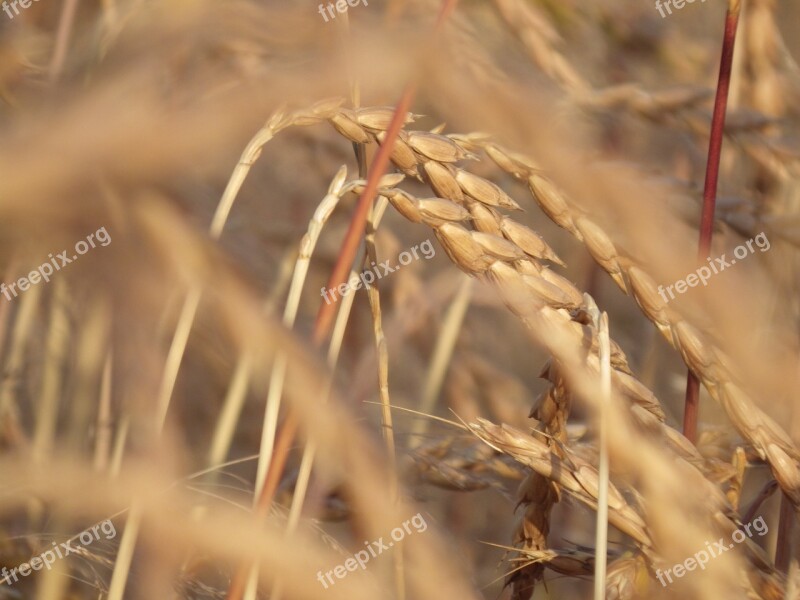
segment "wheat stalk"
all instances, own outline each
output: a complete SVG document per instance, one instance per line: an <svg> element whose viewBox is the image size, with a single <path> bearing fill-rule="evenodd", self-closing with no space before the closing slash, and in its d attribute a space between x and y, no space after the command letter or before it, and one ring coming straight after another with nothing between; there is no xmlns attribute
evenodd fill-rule
<svg viewBox="0 0 800 600"><path fill-rule="evenodd" d="M481 135L447 137L424 132L409 132L399 138L407 147L398 144L392 158L399 169L412 174L420 162L420 170L438 195L453 197L472 207L471 212L454 202L448 205L443 198L420 200L399 189L388 192L389 199L398 211L413 222L424 222L433 228L451 260L463 270L492 280L503 288L521 287L533 293L541 304L537 315L553 324L559 324L580 346L585 338L566 325L587 327L565 316L568 309L580 321L583 300L576 288L538 263L538 259L555 255L539 237L498 212L498 208L517 209L516 203L497 187L454 166L453 162L472 157L468 150L480 147L505 171L528 182L546 213L558 224L574 233L587 244L592 254L625 290L632 271L620 264L616 248L600 227L573 208L525 157L508 152ZM698 457L687 442L663 423L663 414L642 385L630 376L624 356L614 345L612 353L614 388L619 389L620 382L639 407L650 411L650 417L643 417L644 411L634 412L645 425L661 429L663 437L678 454L695 461ZM683 322L674 327L685 352L696 351L697 330ZM514 313L522 315L531 307L519 304L520 298L512 294L505 299ZM727 382L725 392L740 401L739 388ZM479 231L468 231L457 223L471 218ZM591 334L591 352L597 352L597 335ZM637 284L644 273L633 271ZM475 210L474 204L480 202L482 210Z"/></svg>
<svg viewBox="0 0 800 600"><path fill-rule="evenodd" d="M679 353L690 369L697 375L712 397L720 403L736 429L755 449L761 459L769 463L775 477L796 508L800 508L800 452L786 432L757 406L726 366L728 362L725 353L705 334L682 318L680 314L661 299L654 280L634 258L620 250L601 226L591 219L538 170L532 161L476 136L462 136L471 143L482 146L499 167L511 175L526 182L535 201L554 222L585 244L594 259L614 280L621 289L634 298L644 314Z"/></svg>

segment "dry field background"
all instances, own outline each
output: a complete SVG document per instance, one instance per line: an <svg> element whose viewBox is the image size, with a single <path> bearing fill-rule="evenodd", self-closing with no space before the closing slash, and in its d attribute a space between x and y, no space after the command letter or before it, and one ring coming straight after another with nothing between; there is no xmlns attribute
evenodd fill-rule
<svg viewBox="0 0 800 600"><path fill-rule="evenodd" d="M598 557L607 557L606 598L800 598L797 510L800 506L799 298L800 250L800 4L787 0L743 0L734 59L711 256L719 256L763 232L771 245L667 303L657 291L695 271L706 156L727 1L693 2L663 19L650 0L371 0L326 23L314 1L41 0L11 19L0 11L0 275L7 286L103 227L111 238L0 307L0 599L506 599L591 598ZM391 261L428 239L436 251L329 305L318 292L335 270ZM415 92L366 225L354 217L377 151L389 134L394 107L412 82ZM768 529L665 586L657 576L760 517ZM2 575L110 518L115 532L5 586ZM359 568L324 575L416 515L426 523ZM681 435L687 365L701 382L699 432L694 444ZM609 537L597 550L598 506ZM602 484L601 454L609 460L610 484Z"/></svg>

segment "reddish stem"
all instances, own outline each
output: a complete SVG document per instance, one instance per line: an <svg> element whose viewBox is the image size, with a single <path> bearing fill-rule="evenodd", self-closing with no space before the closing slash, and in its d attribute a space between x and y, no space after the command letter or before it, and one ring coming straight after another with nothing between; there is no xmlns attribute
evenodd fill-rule
<svg viewBox="0 0 800 600"><path fill-rule="evenodd" d="M417 87L413 81L406 86L396 107L385 137L371 164L366 186L359 199L327 287L332 290L345 282L365 229L369 208L376 197L379 181L388 168L392 150L413 101ZM284 471L289 452L297 433L299 423L294 411L290 410L277 436L271 462L265 477L265 482L256 505L256 517L259 521L267 515ZM315 323L312 339L315 347L320 347L329 333L335 312L334 304L321 303ZM240 566L232 580L226 600L240 600L244 592L248 569ZM435 25L434 34L438 33L446 20L455 8L458 0L444 0Z"/></svg>
<svg viewBox="0 0 800 600"><path fill-rule="evenodd" d="M730 0L726 16L725 29L720 63L720 67L712 120L704 189L698 255L698 260L703 260L710 254L721 153L734 50L740 7L740 0ZM699 404L699 379L689 370L687 381L683 427L683 435L694 444L696 442Z"/></svg>
<svg viewBox="0 0 800 600"><path fill-rule="evenodd" d="M369 209L377 193L379 180L387 170L395 141L404 123L416 91L416 85L412 83L406 87L400 100L397 105L391 122L386 132L386 136L375 157L369 171L370 175L354 212L338 258L327 285L327 289L335 289L346 280L363 235ZM322 303L316 319L313 335L314 346L320 346L329 332L336 308L334 303Z"/></svg>
<svg viewBox="0 0 800 600"><path fill-rule="evenodd" d="M781 494L778 529L776 544L775 563L775 569L784 574L788 572L789 566L791 559L791 536L793 525L794 510L791 503L785 494Z"/></svg>
<svg viewBox="0 0 800 600"><path fill-rule="evenodd" d="M753 519L760 506L771 496L778 487L778 483L774 479L767 482L758 495L753 501L747 511L742 518L742 523L750 523Z"/></svg>

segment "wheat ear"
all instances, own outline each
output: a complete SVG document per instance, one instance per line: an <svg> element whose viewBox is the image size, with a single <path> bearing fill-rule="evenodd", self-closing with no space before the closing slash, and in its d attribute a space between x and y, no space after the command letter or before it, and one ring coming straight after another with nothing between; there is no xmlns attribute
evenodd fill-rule
<svg viewBox="0 0 800 600"><path fill-rule="evenodd" d="M482 138L473 138L474 143L481 145L500 168L515 177L527 183L532 196L548 217L584 244L594 259L612 278L623 291L632 296L645 315L679 353L690 369L695 373L711 395L723 408L736 429L753 447L761 458L769 463L774 476L791 501L796 510L800 509L800 451L785 431L771 418L759 408L726 366L726 355L707 334L690 324L664 302L658 293L655 281L635 259L621 250L602 227L590 218L537 169L531 160L503 148Z"/></svg>

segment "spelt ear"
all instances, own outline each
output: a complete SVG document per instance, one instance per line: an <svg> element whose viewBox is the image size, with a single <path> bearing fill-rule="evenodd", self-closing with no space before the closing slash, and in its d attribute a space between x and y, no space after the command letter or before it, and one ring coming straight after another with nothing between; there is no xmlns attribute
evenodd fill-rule
<svg viewBox="0 0 800 600"><path fill-rule="evenodd" d="M796 410L800 304L798 247L800 77L796 62L800 3L759 0L728 0L724 33L719 2L369 0L177 2L0 0L0 599L79 600L102 598L395 600L568 599L585 596L592 579L595 600L744 598L797 599L800 587L792 515L800 506L800 419ZM698 436L679 427L687 366L715 402L702 401ZM722 54L716 94L709 76Z"/></svg>

